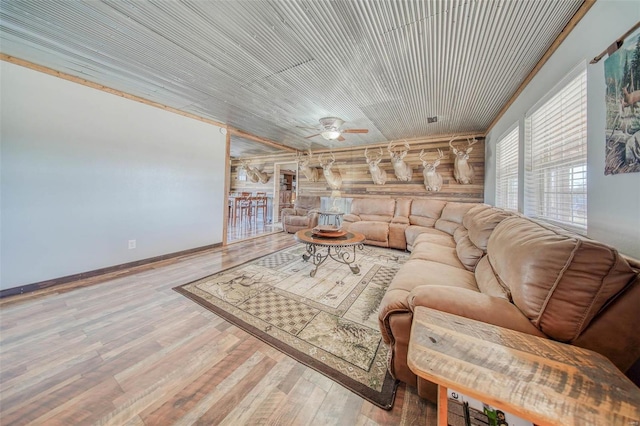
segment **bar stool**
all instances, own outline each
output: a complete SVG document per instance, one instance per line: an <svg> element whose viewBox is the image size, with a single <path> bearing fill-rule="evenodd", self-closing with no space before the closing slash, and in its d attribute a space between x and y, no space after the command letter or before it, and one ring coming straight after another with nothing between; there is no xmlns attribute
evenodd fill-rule
<svg viewBox="0 0 640 426"><path fill-rule="evenodd" d="M236 220L239 216L241 223L247 218L250 223L252 212L252 208L251 193L247 192L242 192L237 204L237 209L236 216Z"/></svg>
<svg viewBox="0 0 640 426"><path fill-rule="evenodd" d="M258 216L258 211L262 211L262 218L263 222L266 222L267 206L267 201L266 192L256 192L256 196L254 198L254 202L253 207L255 211L255 216L256 223Z"/></svg>

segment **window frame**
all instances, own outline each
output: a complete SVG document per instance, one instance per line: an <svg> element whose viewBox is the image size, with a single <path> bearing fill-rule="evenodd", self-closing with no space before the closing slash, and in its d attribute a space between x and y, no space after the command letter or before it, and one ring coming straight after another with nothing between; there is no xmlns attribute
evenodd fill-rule
<svg viewBox="0 0 640 426"><path fill-rule="evenodd" d="M498 207L513 211L519 211L519 188L520 168L519 164L520 156L520 127L518 121L508 128L508 130L503 133L496 144L496 172L495 205ZM515 187L512 191L509 188L511 182L515 182ZM515 195L515 205L509 203ZM506 159L510 163L504 164Z"/></svg>
<svg viewBox="0 0 640 426"><path fill-rule="evenodd" d="M587 129L587 89L588 83L586 62L582 61L528 111L525 116L524 154L525 159L524 182L524 215L531 217L541 219L586 236L588 228L587 205L588 140Z"/></svg>

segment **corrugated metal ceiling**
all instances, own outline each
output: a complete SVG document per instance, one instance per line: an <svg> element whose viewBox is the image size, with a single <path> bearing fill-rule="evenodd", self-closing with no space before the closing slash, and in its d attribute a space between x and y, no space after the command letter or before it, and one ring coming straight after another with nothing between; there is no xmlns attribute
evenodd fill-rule
<svg viewBox="0 0 640 426"><path fill-rule="evenodd" d="M387 0L289 1L109 1L5 1L0 1L1 52L229 125L241 130L299 149L361 145L405 138L485 130L577 10L584 0L484 0L394 1ZM344 142L329 142L319 137L305 139L323 116L336 116L346 120L345 128L367 128L369 134L346 134ZM427 117L438 116L438 122L427 124Z"/></svg>

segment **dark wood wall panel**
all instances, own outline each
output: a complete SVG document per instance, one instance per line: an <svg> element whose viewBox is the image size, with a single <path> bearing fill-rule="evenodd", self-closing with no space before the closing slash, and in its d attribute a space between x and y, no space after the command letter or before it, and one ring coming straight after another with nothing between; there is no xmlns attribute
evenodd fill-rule
<svg viewBox="0 0 640 426"><path fill-rule="evenodd" d="M333 168L340 171L343 182L341 190L342 197L358 198L371 197L396 197L435 198L449 201L484 202L484 161L485 151L484 138L479 138L470 155L470 161L475 170L473 184L465 185L458 184L453 177L454 157L448 145L448 140L429 140L425 139L410 140L410 149L404 160L411 165L413 172L412 180L407 182L399 181L396 177L385 145L368 145L370 151L382 146L384 155L379 167L387 172L387 181L385 185L374 185L364 155L365 147L336 149L332 150L336 160ZM437 170L443 177L442 189L438 192L427 191L424 183L422 162L419 158L420 150L425 149L429 163L436 159L438 147L445 154ZM273 191L273 176L267 184L237 181L239 160L233 160L231 170L231 187L233 191L246 190L252 191L265 190L270 193ZM309 182L301 171L298 178L299 193L331 196L331 190L323 176L316 182ZM280 154L267 156L251 157L251 164L273 175L274 162L295 161L295 154ZM328 154L328 151L318 151L313 153L312 165L319 167L318 154ZM456 141L455 145L464 145L464 139Z"/></svg>

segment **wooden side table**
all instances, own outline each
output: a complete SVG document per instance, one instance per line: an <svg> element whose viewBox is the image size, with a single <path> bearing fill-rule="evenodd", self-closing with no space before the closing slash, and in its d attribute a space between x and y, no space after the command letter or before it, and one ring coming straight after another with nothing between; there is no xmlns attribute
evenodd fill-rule
<svg viewBox="0 0 640 426"><path fill-rule="evenodd" d="M438 384L438 425L447 425L447 387L539 425L603 425L640 426L640 390L605 357L592 351L423 307L417 307L414 314L408 353L408 365L418 376Z"/></svg>

